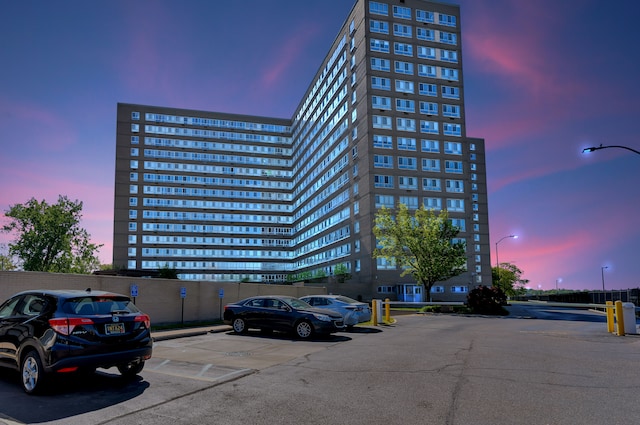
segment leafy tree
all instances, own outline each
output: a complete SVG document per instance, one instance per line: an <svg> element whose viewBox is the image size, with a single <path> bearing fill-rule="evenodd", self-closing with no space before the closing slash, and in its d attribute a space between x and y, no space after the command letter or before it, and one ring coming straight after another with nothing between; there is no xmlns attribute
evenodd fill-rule
<svg viewBox="0 0 640 425"><path fill-rule="evenodd" d="M159 270L159 276L160 278L169 279L179 279L178 274L178 272L176 268L172 268L167 264L166 264L161 268Z"/></svg>
<svg viewBox="0 0 640 425"><path fill-rule="evenodd" d="M493 286L500 288L505 294L507 296L511 297L519 295L523 295L526 291L526 286L530 281L521 277L523 272L516 265L509 263L500 263L498 267L492 268L492 276Z"/></svg>
<svg viewBox="0 0 640 425"><path fill-rule="evenodd" d="M338 280L341 283L352 278L346 265L342 263L339 264L337 264L334 268L334 274Z"/></svg>
<svg viewBox="0 0 640 425"><path fill-rule="evenodd" d="M384 258L395 263L403 269L401 276L409 274L413 276L417 283L424 286L428 302L431 298L431 288L437 281L444 281L465 271L466 257L465 253L466 247L464 242L453 242L460 230L452 224L448 217L447 210L442 210L437 216L433 210L428 210L421 206L412 217L406 205L400 204L394 217L389 209L382 207L375 216L375 225L373 230L376 237L378 246L373 253L374 258Z"/></svg>
<svg viewBox="0 0 640 425"><path fill-rule="evenodd" d="M3 225L1 230L8 233L17 232L17 238L9 246L9 254L14 255L20 260L23 269L27 271L39 271L65 273L78 273L87 274L98 269L100 264L96 254L101 246L89 242L90 234L78 225L81 219L82 202L76 201L70 201L66 196L59 196L57 203L51 205L44 201L39 202L33 197L25 204L17 204L12 206L5 212L5 216L10 219L9 224Z"/></svg>

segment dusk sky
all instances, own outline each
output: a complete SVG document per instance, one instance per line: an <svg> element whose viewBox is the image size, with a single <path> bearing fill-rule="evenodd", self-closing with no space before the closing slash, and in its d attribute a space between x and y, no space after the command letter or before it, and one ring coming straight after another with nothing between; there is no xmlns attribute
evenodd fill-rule
<svg viewBox="0 0 640 425"><path fill-rule="evenodd" d="M55 203L60 195L84 202L82 225L101 248L100 262L111 264L112 251L116 108L118 102L275 117L290 118L352 7L353 0L319 0L169 1L165 0L61 1L3 1L0 17L0 149L0 224L5 222L4 212L12 205L34 198ZM640 155L621 149L606 149L583 155L582 148L595 145L624 145L640 151L640 139L634 126L640 122L640 1L630 0L611 2L603 0L459 0L461 16L467 136L484 138L486 145L492 263L495 267L496 241L513 233L519 237L498 243L500 262L512 262L522 269L531 289L555 289L557 278L561 289L602 289L601 267L608 267L604 272L606 289L640 288ZM0 252L5 254L10 235L0 234Z"/></svg>

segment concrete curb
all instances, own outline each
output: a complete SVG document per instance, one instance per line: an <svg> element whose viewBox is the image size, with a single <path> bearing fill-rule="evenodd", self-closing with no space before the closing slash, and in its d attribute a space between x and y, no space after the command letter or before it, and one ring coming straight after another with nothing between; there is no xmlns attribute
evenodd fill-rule
<svg viewBox="0 0 640 425"><path fill-rule="evenodd" d="M189 328L159 331L152 332L152 337L154 341L161 341L179 338L195 336L201 335L205 335L208 333L213 333L224 332L232 330L232 327L227 325L217 325L213 326L194 328Z"/></svg>

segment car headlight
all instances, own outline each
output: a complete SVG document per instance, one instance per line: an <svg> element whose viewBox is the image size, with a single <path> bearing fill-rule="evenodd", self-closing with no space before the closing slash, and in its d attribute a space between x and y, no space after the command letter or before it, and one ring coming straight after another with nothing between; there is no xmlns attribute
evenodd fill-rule
<svg viewBox="0 0 640 425"><path fill-rule="evenodd" d="M315 318L321 321L329 322L332 321L331 317L327 315L315 313L313 314Z"/></svg>

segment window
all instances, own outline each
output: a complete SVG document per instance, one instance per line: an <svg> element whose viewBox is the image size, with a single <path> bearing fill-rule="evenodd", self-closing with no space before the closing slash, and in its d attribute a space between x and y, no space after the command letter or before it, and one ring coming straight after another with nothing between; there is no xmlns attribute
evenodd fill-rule
<svg viewBox="0 0 640 425"><path fill-rule="evenodd" d="M454 293L467 293L468 291L468 287L466 286L452 286L451 288L451 292Z"/></svg>
<svg viewBox="0 0 640 425"><path fill-rule="evenodd" d="M394 42L394 53L400 55L409 56L413 56L413 47L411 44Z"/></svg>
<svg viewBox="0 0 640 425"><path fill-rule="evenodd" d="M137 229L137 223L135 222L130 222L129 221L128 226L129 231L136 231Z"/></svg>
<svg viewBox="0 0 640 425"><path fill-rule="evenodd" d="M459 89L460 88L447 86L442 86L441 89L442 96L443 98L454 99L458 99L460 98Z"/></svg>
<svg viewBox="0 0 640 425"><path fill-rule="evenodd" d="M445 291L445 290L444 286L439 286L433 285L431 289L431 293L444 293Z"/></svg>
<svg viewBox="0 0 640 425"><path fill-rule="evenodd" d="M463 172L463 168L462 161L457 161L445 160L445 172L449 173L453 173L462 174Z"/></svg>
<svg viewBox="0 0 640 425"><path fill-rule="evenodd" d="M139 120L140 118L140 113L138 112L132 112L131 115L131 119L134 120Z"/></svg>
<svg viewBox="0 0 640 425"><path fill-rule="evenodd" d="M389 110L391 109L391 101L390 97L374 96L372 96L372 107L376 109Z"/></svg>
<svg viewBox="0 0 640 425"><path fill-rule="evenodd" d="M395 6L393 6L393 16L398 18L405 19L411 19L411 9L407 7Z"/></svg>
<svg viewBox="0 0 640 425"><path fill-rule="evenodd" d="M458 70L456 69L442 67L441 69L441 73L440 77L447 80L452 81L458 81Z"/></svg>
<svg viewBox="0 0 640 425"><path fill-rule="evenodd" d="M404 131L415 132L416 130L416 126L415 121L414 119L404 118L396 118L396 129L399 131Z"/></svg>
<svg viewBox="0 0 640 425"><path fill-rule="evenodd" d="M454 45L457 45L457 35L452 33L441 31L439 31L439 41L443 43Z"/></svg>
<svg viewBox="0 0 640 425"><path fill-rule="evenodd" d="M419 83L419 94L428 96L432 96L437 97L437 85L433 84L423 83Z"/></svg>
<svg viewBox="0 0 640 425"><path fill-rule="evenodd" d="M464 182L463 180L459 180L447 179L445 184L447 193L448 192L459 193L463 193L464 191Z"/></svg>
<svg viewBox="0 0 640 425"><path fill-rule="evenodd" d="M450 219L451 224L456 227L461 231L463 232L467 230L466 229L465 219L459 219L454 218Z"/></svg>
<svg viewBox="0 0 640 425"><path fill-rule="evenodd" d="M354 268L355 272L360 272L361 270L361 260L357 259L355 260L354 261ZM358 252L357 250L356 252Z"/></svg>
<svg viewBox="0 0 640 425"><path fill-rule="evenodd" d="M461 155L462 155L462 143L456 142L445 142L444 145L444 152L448 154Z"/></svg>
<svg viewBox="0 0 640 425"><path fill-rule="evenodd" d="M395 36L406 37L411 38L412 36L412 28L410 25L394 24L393 27Z"/></svg>
<svg viewBox="0 0 640 425"><path fill-rule="evenodd" d="M389 269L392 270L396 269L395 262L396 261L390 260L392 259L388 260L387 259L382 257L378 257L376 260L376 268L379 270ZM380 287L378 288L380 293L385 293L383 288L389 288L387 293L393 292L392 291L392 287L388 287L384 286L386 287Z"/></svg>
<svg viewBox="0 0 640 425"><path fill-rule="evenodd" d="M372 76L371 79L371 83L372 89L387 90L388 92L391 88L390 83L390 79L388 78Z"/></svg>
<svg viewBox="0 0 640 425"><path fill-rule="evenodd" d="M406 99L396 99L396 110L402 112L411 112L411 113L415 112L415 101Z"/></svg>
<svg viewBox="0 0 640 425"><path fill-rule="evenodd" d="M423 200L423 205L424 205L426 209L432 209L438 211L442 209L442 199L440 198L425 197Z"/></svg>
<svg viewBox="0 0 640 425"><path fill-rule="evenodd" d="M427 102L421 101L419 105L420 105L420 113L426 114L429 115L438 115L438 104L433 102Z"/></svg>
<svg viewBox="0 0 640 425"><path fill-rule="evenodd" d="M389 26L388 22L375 20L371 19L370 22L370 31L373 33L389 34Z"/></svg>
<svg viewBox="0 0 640 425"><path fill-rule="evenodd" d="M371 39L370 44L370 50L372 51L376 51L385 53L389 53L390 51L390 46L388 41L375 39Z"/></svg>
<svg viewBox="0 0 640 425"><path fill-rule="evenodd" d="M410 81L402 80L395 80L395 88L396 92L409 93L414 93L414 82Z"/></svg>
<svg viewBox="0 0 640 425"><path fill-rule="evenodd" d="M376 208L380 208L383 206L387 208L394 208L394 197L391 195L375 195L375 206Z"/></svg>
<svg viewBox="0 0 640 425"><path fill-rule="evenodd" d="M131 156L134 157L139 155L139 149L137 148L131 148L130 153Z"/></svg>
<svg viewBox="0 0 640 425"><path fill-rule="evenodd" d="M407 157L399 156L398 159L398 169L403 169L416 170L417 168L417 159L412 157Z"/></svg>
<svg viewBox="0 0 640 425"><path fill-rule="evenodd" d="M135 235L128 235L128 243L131 244L136 244L137 242L137 236Z"/></svg>
<svg viewBox="0 0 640 425"><path fill-rule="evenodd" d="M438 153L440 152L439 145L439 141L433 140L428 140L422 139L421 142L421 148L422 152L431 152Z"/></svg>
<svg viewBox="0 0 640 425"><path fill-rule="evenodd" d="M130 197L129 200L129 206L137 206L137 201L138 201L136 197Z"/></svg>
<svg viewBox="0 0 640 425"><path fill-rule="evenodd" d="M384 129L392 129L392 121L390 117L373 115L375 116L372 117L372 122L373 128Z"/></svg>
<svg viewBox="0 0 640 425"><path fill-rule="evenodd" d="M129 192L130 194L134 194L138 193L138 185L130 185L129 188Z"/></svg>
<svg viewBox="0 0 640 425"><path fill-rule="evenodd" d="M396 73L411 75L415 74L414 73L413 67L413 63L401 61L396 61L394 62L395 66L394 69Z"/></svg>
<svg viewBox="0 0 640 425"><path fill-rule="evenodd" d="M461 125L459 124L444 123L443 126L443 134L446 135L452 136L456 136L460 137L461 135Z"/></svg>
<svg viewBox="0 0 640 425"><path fill-rule="evenodd" d="M423 190L432 191L441 191L441 183L440 179L427 178L423 178Z"/></svg>
<svg viewBox="0 0 640 425"><path fill-rule="evenodd" d="M419 76L436 78L437 74L436 67L428 65L420 64L418 66L418 74Z"/></svg>
<svg viewBox="0 0 640 425"><path fill-rule="evenodd" d="M138 161L136 160L131 160L130 163L130 168L133 169L137 169L138 167Z"/></svg>
<svg viewBox="0 0 640 425"><path fill-rule="evenodd" d="M139 124L131 124L131 132L139 132Z"/></svg>
<svg viewBox="0 0 640 425"><path fill-rule="evenodd" d="M436 52L435 48L423 46L419 46L417 50L417 56L420 58L431 59L435 59L436 57Z"/></svg>
<svg viewBox="0 0 640 425"><path fill-rule="evenodd" d="M458 56L457 51L452 51L443 49L441 50L440 51L440 60L443 61L455 63L458 63Z"/></svg>
<svg viewBox="0 0 640 425"><path fill-rule="evenodd" d="M447 199L447 210L449 211L460 212L464 212L464 201L461 199Z"/></svg>
<svg viewBox="0 0 640 425"><path fill-rule="evenodd" d="M419 204L417 196L400 196L399 199L399 203L406 205L409 209L418 209Z"/></svg>
<svg viewBox="0 0 640 425"><path fill-rule="evenodd" d="M420 123L420 130L422 133L439 134L439 130L437 122L421 120Z"/></svg>
<svg viewBox="0 0 640 425"><path fill-rule="evenodd" d="M416 151L416 139L414 138L398 137L397 140L397 149L400 150Z"/></svg>
<svg viewBox="0 0 640 425"><path fill-rule="evenodd" d="M352 35L355 30L355 22L353 19L350 23L349 29L350 35L351 33ZM353 39L352 40L353 42Z"/></svg>
<svg viewBox="0 0 640 425"><path fill-rule="evenodd" d="M443 104L442 106L443 116L453 118L460 118L460 106L456 105Z"/></svg>
<svg viewBox="0 0 640 425"><path fill-rule="evenodd" d="M350 66L353 69L356 65L357 61L356 60L356 56L355 54L351 57Z"/></svg>
<svg viewBox="0 0 640 425"><path fill-rule="evenodd" d="M456 18L455 16L439 13L438 16L438 23L441 25L449 26L451 27L455 27L456 25Z"/></svg>
<svg viewBox="0 0 640 425"><path fill-rule="evenodd" d="M416 35L419 40L431 41L435 41L435 31L431 29L421 28L416 28Z"/></svg>
<svg viewBox="0 0 640 425"><path fill-rule="evenodd" d="M424 158L422 160L422 169L423 171L434 172L440 172L440 160L438 159Z"/></svg>
<svg viewBox="0 0 640 425"><path fill-rule="evenodd" d="M386 4L373 1L369 1L369 12L373 14L388 15L388 5Z"/></svg>
<svg viewBox="0 0 640 425"><path fill-rule="evenodd" d="M391 149L393 148L392 137L388 136L378 135L373 135L373 146L377 148Z"/></svg>
<svg viewBox="0 0 640 425"><path fill-rule="evenodd" d="M413 177L403 176L399 176L398 179L398 186L400 189L413 190L417 190L417 178Z"/></svg>
<svg viewBox="0 0 640 425"><path fill-rule="evenodd" d="M129 210L129 219L136 219L137 217L137 210Z"/></svg>
<svg viewBox="0 0 640 425"><path fill-rule="evenodd" d="M130 174L130 181L137 181L138 179L138 173L134 172L133 172L131 173Z"/></svg>
<svg viewBox="0 0 640 425"><path fill-rule="evenodd" d="M374 155L374 167L379 168L393 168L393 157L390 155Z"/></svg>
<svg viewBox="0 0 640 425"><path fill-rule="evenodd" d="M371 58L371 68L372 70L385 71L390 71L390 61L385 59L375 58Z"/></svg>
<svg viewBox="0 0 640 425"><path fill-rule="evenodd" d="M131 144L139 144L139 136L131 136Z"/></svg>
<svg viewBox="0 0 640 425"><path fill-rule="evenodd" d="M379 188L386 188L393 189L394 187L393 176L379 175L374 175L374 187Z"/></svg>
<svg viewBox="0 0 640 425"><path fill-rule="evenodd" d="M433 23L434 23L434 16L433 12L420 10L416 10L416 20L420 22Z"/></svg>

